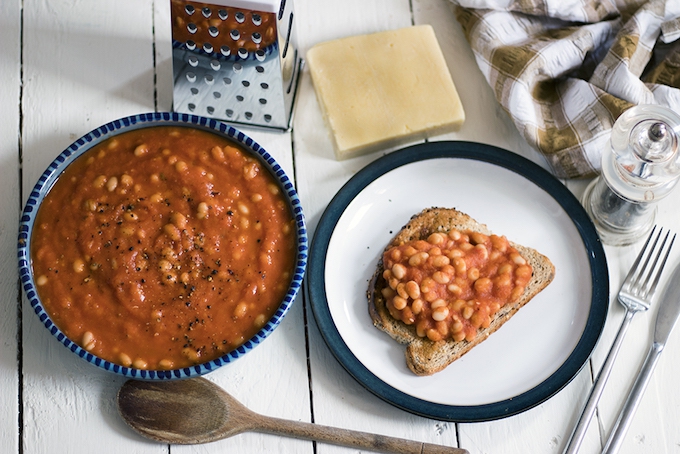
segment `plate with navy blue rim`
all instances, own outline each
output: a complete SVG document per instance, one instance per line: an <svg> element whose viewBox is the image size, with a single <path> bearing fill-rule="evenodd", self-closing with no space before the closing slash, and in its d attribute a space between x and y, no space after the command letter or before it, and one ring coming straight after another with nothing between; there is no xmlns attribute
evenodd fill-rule
<svg viewBox="0 0 680 454"><path fill-rule="evenodd" d="M439 420L457 422L487 421L515 415L544 402L568 384L586 363L602 332L608 310L609 280L604 250L593 225L579 202L563 184L540 166L512 152L484 144L458 141L445 141L420 144L392 152L366 166L346 183L328 205L320 220L311 245L307 282L311 306L322 336L336 358L354 379L376 395L395 406L415 414ZM429 207L456 208L514 242L537 249L552 261L556 269L554 280L489 338L443 370L430 376L416 376L405 366L404 347L373 326L368 310L367 288L384 248L412 216Z"/></svg>
<svg viewBox="0 0 680 454"><path fill-rule="evenodd" d="M307 264L308 242L305 220L300 201L292 183L281 167L269 153L250 137L223 122L199 116L169 112L139 114L114 120L84 135L59 154L43 173L29 195L20 220L17 255L20 279L27 298L40 321L60 343L84 360L104 370L129 378L148 380L159 380L182 379L203 375L238 359L254 348L270 335L289 311L301 287ZM31 237L39 205L68 165L95 146L116 135L134 130L156 126L177 126L201 129L228 138L251 152L274 177L287 198L296 225L297 258L290 285L282 302L272 317L255 335L233 350L218 358L195 366L171 370L143 370L119 365L95 356L72 341L55 325L44 308L37 292L31 264Z"/></svg>

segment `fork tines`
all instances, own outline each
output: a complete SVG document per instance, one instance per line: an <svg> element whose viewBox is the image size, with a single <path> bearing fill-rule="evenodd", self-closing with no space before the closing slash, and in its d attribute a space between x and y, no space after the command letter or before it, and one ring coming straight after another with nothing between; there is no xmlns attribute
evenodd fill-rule
<svg viewBox="0 0 680 454"><path fill-rule="evenodd" d="M676 234L671 237L669 243L670 230L667 230L664 236L664 229L660 227L656 234L657 226L655 225L652 229L642 249L636 259L624 281L624 285L628 285L628 290L637 293L641 297L648 300L652 298L656 290L663 269L675 240ZM643 266L638 266L643 259L645 260ZM663 235L663 238L660 247L657 246ZM650 242L652 242L651 248L647 251ZM650 267L649 265L650 260L654 260Z"/></svg>

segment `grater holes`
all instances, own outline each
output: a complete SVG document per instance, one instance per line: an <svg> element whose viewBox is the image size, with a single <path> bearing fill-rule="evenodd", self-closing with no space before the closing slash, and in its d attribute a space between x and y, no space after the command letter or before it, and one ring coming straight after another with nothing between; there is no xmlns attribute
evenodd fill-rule
<svg viewBox="0 0 680 454"><path fill-rule="evenodd" d="M187 106L190 111L193 112L195 111L196 107L196 105L192 103L189 103Z"/></svg>
<svg viewBox="0 0 680 454"><path fill-rule="evenodd" d="M187 24L187 30L190 34L194 34L197 32L197 28L196 24L190 22L190 23Z"/></svg>
<svg viewBox="0 0 680 454"><path fill-rule="evenodd" d="M195 11L195 7L192 5L187 5L186 4L185 9L186 14L191 15L193 15Z"/></svg>
<svg viewBox="0 0 680 454"><path fill-rule="evenodd" d="M265 82L272 72L277 73L279 67L268 67L270 54L270 39L274 40L272 55L281 58L281 38L287 38L277 32L276 12L262 13L245 9L196 3L191 0L173 0L173 4L192 1L194 15L182 14L183 20L173 25L178 34L172 37L182 37L178 41L185 54L176 53L175 62L180 63L184 60L184 70L178 69L175 81L180 84L184 80L184 100L180 105L194 116L203 114L212 118L222 117L228 121L254 122L271 127L278 124L278 109L287 107L287 99L282 102L278 99L279 89L275 80ZM285 8L285 21L292 22L287 8ZM189 33L187 26L191 21L194 34ZM210 15L203 15L205 6L209 6ZM191 65L187 62L193 52L195 56ZM185 5L180 5L179 12L184 13ZM186 108L190 102L192 108Z"/></svg>
<svg viewBox="0 0 680 454"><path fill-rule="evenodd" d="M189 56L187 61L191 67L197 67L199 62L197 57L192 55L190 56Z"/></svg>
<svg viewBox="0 0 680 454"><path fill-rule="evenodd" d="M212 10L210 8L206 7L205 7L201 9L202 13L205 18L209 18L212 14Z"/></svg>

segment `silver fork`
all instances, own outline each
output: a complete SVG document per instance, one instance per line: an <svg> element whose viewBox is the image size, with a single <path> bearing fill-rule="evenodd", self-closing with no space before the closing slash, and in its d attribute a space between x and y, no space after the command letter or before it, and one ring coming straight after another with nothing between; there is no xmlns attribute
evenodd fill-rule
<svg viewBox="0 0 680 454"><path fill-rule="evenodd" d="M658 246L663 234L663 227L654 236L657 229L655 225L620 288L617 299L625 307L625 314L623 320L601 370L596 378L576 426L573 430L563 454L575 454L581 445L590 422L595 412L600 398L627 330L634 315L638 312L649 310L650 305L669 254L674 242L675 235L668 244L670 231L667 232Z"/></svg>

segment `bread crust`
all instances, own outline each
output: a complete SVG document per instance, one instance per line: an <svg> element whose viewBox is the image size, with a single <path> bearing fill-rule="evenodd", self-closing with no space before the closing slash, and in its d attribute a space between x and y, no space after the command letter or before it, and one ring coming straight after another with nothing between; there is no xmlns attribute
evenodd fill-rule
<svg viewBox="0 0 680 454"><path fill-rule="evenodd" d="M482 342L511 318L515 313L548 285L554 279L555 267L549 259L532 248L517 244L510 242L533 268L532 276L523 293L515 303L504 305L495 315L488 328L482 328L472 341L455 341L450 339L434 342L428 339L417 336L415 327L393 318L389 312L381 291L387 284L383 276L383 264L381 259L371 280L367 292L369 312L375 327L383 331L400 343L406 345L405 355L407 365L411 371L417 375L430 375L440 371ZM468 215L452 208L434 208L426 209L412 217L393 239L386 249L415 239L425 239L434 232L447 232L453 229L476 231L488 235L492 233L486 225L480 223Z"/></svg>

